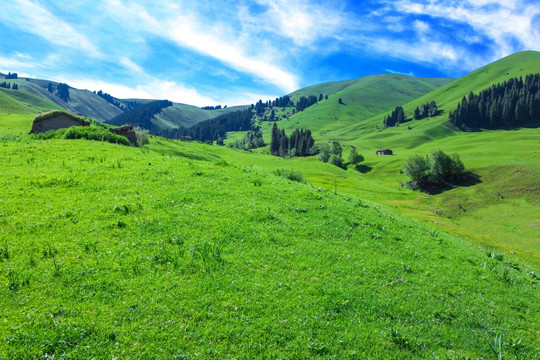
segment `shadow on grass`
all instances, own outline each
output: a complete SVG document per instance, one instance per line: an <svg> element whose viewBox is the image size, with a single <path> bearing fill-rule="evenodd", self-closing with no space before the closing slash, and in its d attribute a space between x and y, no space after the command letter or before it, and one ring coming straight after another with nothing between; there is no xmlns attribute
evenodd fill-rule
<svg viewBox="0 0 540 360"><path fill-rule="evenodd" d="M447 184L449 183L438 185L428 185L417 187L421 191L427 193L431 195L437 195L449 190L453 189L457 187L467 187L475 185L481 183L480 176L471 172L472 171L467 171L460 180L452 184Z"/></svg>
<svg viewBox="0 0 540 360"><path fill-rule="evenodd" d="M355 168L355 170L359 172L364 174L370 172L373 168L367 165L357 165Z"/></svg>

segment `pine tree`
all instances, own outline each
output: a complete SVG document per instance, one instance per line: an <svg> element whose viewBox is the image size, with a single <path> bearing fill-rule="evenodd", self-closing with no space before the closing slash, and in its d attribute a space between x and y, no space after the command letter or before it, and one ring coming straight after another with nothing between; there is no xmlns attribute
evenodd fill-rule
<svg viewBox="0 0 540 360"><path fill-rule="evenodd" d="M279 154L280 141L279 136L279 131L276 123L274 123L272 129L271 141L270 148L270 153L273 155L278 156Z"/></svg>

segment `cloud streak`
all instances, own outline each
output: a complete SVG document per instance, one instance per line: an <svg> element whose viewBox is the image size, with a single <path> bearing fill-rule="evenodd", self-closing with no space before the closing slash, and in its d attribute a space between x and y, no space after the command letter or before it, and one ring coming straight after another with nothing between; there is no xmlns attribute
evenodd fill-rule
<svg viewBox="0 0 540 360"><path fill-rule="evenodd" d="M54 44L74 49L81 50L88 55L96 57L103 56L86 36L78 32L69 24L60 19L43 7L29 0L13 0L4 3L0 12L0 20L5 23L8 23L40 37Z"/></svg>
<svg viewBox="0 0 540 360"><path fill-rule="evenodd" d="M273 84L286 92L291 92L298 88L298 81L296 76L269 61L265 61L262 56L253 56L247 48L238 42L242 38L241 34L235 34L233 30L221 24L217 26L209 26L203 19L196 14L190 14L180 10L172 3L164 5L170 11L168 15L159 19L151 15L147 10L136 4L125 4L118 0L108 0L108 12L124 14L121 16L130 23L136 22L138 28L157 36L165 37L179 46L187 48L222 62L238 71L244 72Z"/></svg>

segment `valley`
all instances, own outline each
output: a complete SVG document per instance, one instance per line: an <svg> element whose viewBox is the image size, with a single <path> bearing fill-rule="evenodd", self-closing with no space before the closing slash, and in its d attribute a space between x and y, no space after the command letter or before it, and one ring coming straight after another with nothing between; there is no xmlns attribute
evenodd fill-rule
<svg viewBox="0 0 540 360"><path fill-rule="evenodd" d="M312 86L288 94L293 103L314 95L318 101L298 112L295 106L268 106L260 111L249 105L211 110L171 102L144 120L157 129L187 128L214 119L214 126L239 111L253 111L252 126L262 132L265 146L249 150L229 148L249 130L226 132L223 146L204 144L217 140L219 128L198 142L150 136L148 144L139 148L100 141L40 138L29 134L34 116L47 110L64 109L105 123L119 115L128 119L131 110L124 111L93 92L70 88L71 100L64 103L46 88L49 81L17 78L18 90L0 89L0 184L2 188L0 210L0 360L50 357L95 358L456 358L536 358L540 352L540 305L539 299L540 239L540 133L537 126L499 130L457 129L447 119L464 97L513 78L540 72L540 53L531 51L514 54L457 79L433 79L387 74ZM479 181L432 192L413 191L403 185L409 180L402 170L409 156L424 156L438 149L458 156ZM273 124L290 136L295 129L310 129L315 141L314 152L324 144L340 143L345 155L352 146L365 158L358 167L346 163L342 168L319 161L318 156L270 156ZM439 111L434 117L413 120L414 108L435 100ZM407 120L397 126L383 127L383 117L401 105ZM120 104L150 104L152 100L114 99ZM391 149L394 155L376 155L379 149Z"/></svg>

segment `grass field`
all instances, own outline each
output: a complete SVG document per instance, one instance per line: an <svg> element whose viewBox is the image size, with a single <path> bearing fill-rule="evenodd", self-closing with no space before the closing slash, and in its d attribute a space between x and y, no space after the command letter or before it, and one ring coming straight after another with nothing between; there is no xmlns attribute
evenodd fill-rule
<svg viewBox="0 0 540 360"><path fill-rule="evenodd" d="M347 154L349 144L355 146L365 158L363 175L351 169L346 172L328 165L318 164L315 159L298 159L278 165L272 160L240 153L230 157L230 161L238 161L245 164L255 164L262 168L271 169L285 164L304 173L311 183L331 189L338 185L341 192L390 206L406 215L416 218L478 243L499 248L540 268L540 238L538 214L540 210L538 186L539 171L540 129L522 129L507 131L460 132L451 128L447 121L448 114L469 91L476 92L514 76L524 76L529 73L540 72L540 52L523 52L508 57L480 69L407 104L403 103L409 118L416 106L435 100L443 112L440 116L422 120L413 120L398 127L382 129L383 113L372 117L366 109L366 100L351 90L341 90L323 101L289 118L278 122L278 126L290 132L297 127L313 129L315 140L319 143L335 139L340 140ZM427 154L436 149L460 155L466 167L479 176L481 182L474 186L459 188L437 195L422 194L401 188L399 184L409 179L400 173L408 157L414 154ZM386 148L394 150L395 156L375 156L375 150ZM270 123L262 123L266 142L270 141ZM345 105L338 104L337 97L342 98ZM269 151L262 148L261 153Z"/></svg>
<svg viewBox="0 0 540 360"><path fill-rule="evenodd" d="M340 139L347 155L349 145L355 145L364 156L362 172L321 163L315 157L286 159L268 156L268 148L246 151L152 137L149 146L136 148L84 140L37 140L28 133L34 114L50 106L31 97L18 103L16 97L29 94L0 90L0 105L12 107L0 115L0 188L0 359L65 358L237 358L406 359L429 358L456 359L535 359L540 355L540 276L540 222L537 215L540 208L540 129L522 129L510 131L458 132L445 125L445 116L466 86L478 88L519 71L531 71L540 66L537 53L523 53L483 69L438 90L419 102L435 96L443 111L441 116L379 131L382 115L372 116L378 105L363 106L353 90L343 88L317 105L278 124L288 130L313 125L317 142ZM436 148L460 155L466 167L479 176L479 183L434 194L415 192L399 186L408 178L399 172L411 154L427 154ZM287 180L282 169L300 173L308 183ZM377 148L393 148L395 156L375 156ZM238 131L228 141L243 138ZM341 96L346 105L336 104ZM405 109L416 107L414 100ZM344 84L330 84L335 89Z"/></svg>
<svg viewBox="0 0 540 360"><path fill-rule="evenodd" d="M153 138L148 148L141 149L83 140L39 140L21 139L0 141L0 157L6 160L0 174L3 195L0 204L0 342L0 359L47 358L325 358L495 358L499 355L533 359L540 352L538 277L531 268L500 253L487 251L358 199L302 183L292 182L256 167L231 164L215 152L254 154L193 143L188 144ZM271 158L279 164L288 164L287 160Z"/></svg>

